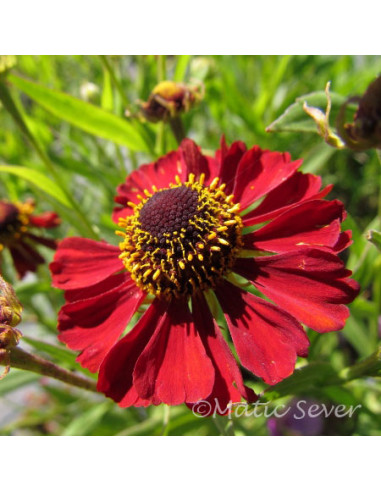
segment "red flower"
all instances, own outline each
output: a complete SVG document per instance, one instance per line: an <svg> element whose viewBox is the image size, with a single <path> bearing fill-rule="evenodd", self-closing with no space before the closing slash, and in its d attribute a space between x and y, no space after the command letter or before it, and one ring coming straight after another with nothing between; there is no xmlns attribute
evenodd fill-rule
<svg viewBox="0 0 381 492"><path fill-rule="evenodd" d="M122 230L117 232L121 239L119 246L78 238L68 238L61 242L51 265L54 286L65 290L66 303L59 313L60 340L79 352L78 362L92 371L99 371L98 389L125 407L164 403L172 405L206 400L222 414L228 402L255 401L254 392L245 386L238 365L221 330L212 316L210 306L219 304L224 314L237 355L242 365L271 385L293 374L297 356L306 356L309 342L301 323L322 333L342 329L350 312L345 305L355 298L359 288L336 254L350 244L350 232L340 232L340 225L345 215L341 202L322 200L331 188L321 189L321 178L298 172L301 161L291 161L290 156L254 147L248 151L242 142L236 142L229 148L223 140L214 158L203 156L192 141L184 140L179 149L133 172L119 188L113 217ZM238 287L242 275L258 290L259 296ZM132 329L125 331L135 313L140 312L147 302L148 307ZM250 207L260 199L258 207Z"/></svg>
<svg viewBox="0 0 381 492"><path fill-rule="evenodd" d="M33 243L41 244L52 249L56 249L56 241L36 235L29 230L33 228L45 229L57 227L60 223L60 220L57 214L53 212L46 212L39 215L33 215L34 207L34 202L30 200L23 203L11 203L0 200L0 261L3 248L8 248L11 254L16 269L18 273L19 278L23 278L28 271L35 272L38 266L46 261L35 249Z"/></svg>

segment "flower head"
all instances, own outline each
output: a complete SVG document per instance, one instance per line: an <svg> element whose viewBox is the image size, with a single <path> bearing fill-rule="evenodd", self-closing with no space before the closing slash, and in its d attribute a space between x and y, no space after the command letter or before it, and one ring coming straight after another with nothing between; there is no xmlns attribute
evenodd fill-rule
<svg viewBox="0 0 381 492"><path fill-rule="evenodd" d="M184 140L178 150L134 171L118 189L113 219L118 225L119 246L78 238L67 238L60 243L51 267L54 286L65 290L66 303L59 313L60 339L73 349L81 351L77 361L92 371L99 371L98 389L125 407L164 403L172 405L207 400L212 406L217 399L219 413L226 413L228 404L238 402L243 398L253 402L257 396L244 383L239 367L227 340L212 314L211 305L218 303L225 317L233 345L242 365L269 384L275 384L293 373L297 356L307 356L309 341L301 323L321 333L342 329L350 312L345 305L355 298L359 288L336 254L350 245L350 232L341 232L341 223L345 215L341 202L323 200L332 187L321 188L321 178L297 171L301 161L292 161L289 155L263 150L256 146L248 150L242 142L235 142L229 148L223 139L214 157L205 157L191 140ZM132 329L126 329L134 314L144 312ZM252 285L250 291L242 289L242 276Z"/></svg>
<svg viewBox="0 0 381 492"><path fill-rule="evenodd" d="M146 119L152 122L165 121L178 116L183 112L189 111L202 97L199 87L192 87L184 84L171 81L162 81L154 88L146 102L141 103L141 110Z"/></svg>
<svg viewBox="0 0 381 492"><path fill-rule="evenodd" d="M53 228L59 226L60 220L56 213L50 212L46 212L39 215L33 215L34 207L34 201L27 201L24 203L12 203L2 200L0 202L0 256L3 249L8 248L11 254L16 269L21 279L28 271L34 272L40 264L45 262L44 258L34 248L33 243L41 244L52 249L56 249L56 243L54 240L38 236L31 232L34 228L41 229Z"/></svg>

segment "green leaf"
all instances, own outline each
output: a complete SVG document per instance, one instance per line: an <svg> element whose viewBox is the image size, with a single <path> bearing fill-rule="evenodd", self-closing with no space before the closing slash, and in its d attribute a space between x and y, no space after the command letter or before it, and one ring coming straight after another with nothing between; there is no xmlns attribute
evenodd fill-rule
<svg viewBox="0 0 381 492"><path fill-rule="evenodd" d="M12 74L8 78L17 88L24 92L32 99L54 115L76 126L89 133L125 146L134 151L149 151L145 141L139 132L132 123L102 109L89 103L85 102L65 93L50 89Z"/></svg>
<svg viewBox="0 0 381 492"><path fill-rule="evenodd" d="M350 317L347 321L343 333L344 337L350 342L357 351L361 357L366 357L374 351L374 346L368 332L365 330L364 325L358 322L354 317Z"/></svg>
<svg viewBox="0 0 381 492"><path fill-rule="evenodd" d="M179 55L177 58L177 62L174 74L174 81L178 82L182 82L184 80L186 72L191 56L192 55Z"/></svg>
<svg viewBox="0 0 381 492"><path fill-rule="evenodd" d="M92 407L87 411L81 414L68 425L62 434L62 435L67 436L81 436L88 435L98 424L111 407L113 402L106 401L101 404Z"/></svg>
<svg viewBox="0 0 381 492"><path fill-rule="evenodd" d="M40 375L11 368L10 372L5 378L0 381L0 396L4 396L6 394L16 390L22 387L32 383L40 379L41 377Z"/></svg>
<svg viewBox="0 0 381 492"><path fill-rule="evenodd" d="M303 108L304 102L313 107L320 107L324 112L327 105L327 97L325 91L317 91L297 98L295 103L288 107L283 114L266 128L266 132L297 132L318 133L315 121L307 114ZM345 97L335 93L330 93L333 112L337 111L341 105L345 102Z"/></svg>
<svg viewBox="0 0 381 492"><path fill-rule="evenodd" d="M29 168L22 166L10 165L4 164L0 164L0 172L6 172L15 175L24 179L30 182L37 187L46 193L50 195L56 199L68 208L72 208L70 203L60 188L49 178L44 174L34 169Z"/></svg>

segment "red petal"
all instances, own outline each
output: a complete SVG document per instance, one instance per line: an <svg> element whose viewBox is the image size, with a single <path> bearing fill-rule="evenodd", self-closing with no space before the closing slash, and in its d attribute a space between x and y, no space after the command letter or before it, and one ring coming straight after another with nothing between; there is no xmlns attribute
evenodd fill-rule
<svg viewBox="0 0 381 492"><path fill-rule="evenodd" d="M36 242L46 247L54 250L56 249L58 244L56 240L48 238L40 237L28 232L24 235L27 237L35 242Z"/></svg>
<svg viewBox="0 0 381 492"><path fill-rule="evenodd" d="M293 250L299 246L320 247L334 248L340 236L340 224L343 219L343 207L342 203L336 200L330 202L322 200L312 200L297 205L277 217L267 225L256 231L247 235L243 236L244 244L244 248L248 249L261 250L275 252L285 252Z"/></svg>
<svg viewBox="0 0 381 492"><path fill-rule="evenodd" d="M349 229L349 231L345 231L341 233L334 247L334 251L338 253L344 250L352 244L352 233Z"/></svg>
<svg viewBox="0 0 381 492"><path fill-rule="evenodd" d="M207 304L203 295L193 297L193 314L196 327L200 327L199 332L208 356L211 359L215 369L215 380L212 392L206 400L206 404L204 410L207 409L207 415L215 414L214 412L224 415L229 414L229 404L240 402L243 396L248 402L254 402L257 398L254 392L249 388L244 385L241 373L235 360L218 326L214 321ZM202 405L195 407L194 405L193 410L199 408L201 412L203 408Z"/></svg>
<svg viewBox="0 0 381 492"><path fill-rule="evenodd" d="M104 358L121 335L146 295L143 291L136 287L127 274L111 276L114 286L109 282L111 289L95 296L67 304L60 310L58 328L60 332L59 339L72 349L82 351L77 360L92 372L96 372Z"/></svg>
<svg viewBox="0 0 381 492"><path fill-rule="evenodd" d="M320 199L327 195L333 186L329 186L320 191L321 183L321 178L310 174L304 174L296 171L293 175L271 191L257 207L243 217L243 222L246 227L269 220L284 212L296 204L307 200Z"/></svg>
<svg viewBox="0 0 381 492"><path fill-rule="evenodd" d="M240 160L246 151L246 146L243 142L239 141L233 142L230 148L226 146L225 142L221 140L221 163L219 175L220 179L220 184L226 184L225 193L228 195L232 193L234 186L234 182Z"/></svg>
<svg viewBox="0 0 381 492"><path fill-rule="evenodd" d="M19 277L21 280L29 270L31 272L36 272L39 265L45 263L44 259L35 249L24 242L20 241L16 244L12 245L10 252L16 269Z"/></svg>
<svg viewBox="0 0 381 492"><path fill-rule="evenodd" d="M302 326L290 315L281 309L225 281L216 289L216 293L226 317L230 332L238 355L242 364L256 375L262 378L269 384L274 384L291 375L294 371L297 355L306 356L309 344L308 338L304 332Z"/></svg>
<svg viewBox="0 0 381 492"><path fill-rule="evenodd" d="M114 207L112 214L112 219L114 223L118 224L120 218L125 218L133 214L135 210L131 207L127 207L126 202L123 207Z"/></svg>
<svg viewBox="0 0 381 492"><path fill-rule="evenodd" d="M94 297L113 289L127 282L128 282L132 285L136 285L128 273L122 273L113 275L94 285L83 288L67 290L64 293L65 300L69 303Z"/></svg>
<svg viewBox="0 0 381 492"><path fill-rule="evenodd" d="M58 226L61 222L61 220L57 213L51 212L46 212L38 215L31 215L29 218L30 223L34 226L36 227L43 228L53 228Z"/></svg>
<svg viewBox="0 0 381 492"><path fill-rule="evenodd" d="M123 269L122 261L118 257L120 253L119 248L108 244L88 239L76 237L71 237L61 241L55 254L54 261L50 264L50 268L53 279L52 286L63 289L76 289L86 287L97 283L101 281L114 273Z"/></svg>
<svg viewBox="0 0 381 492"><path fill-rule="evenodd" d="M182 154L183 160L186 166L188 175L192 173L198 178L203 172L205 175L205 180L207 183L210 179L210 172L209 168L208 161L202 154L196 144L192 140L188 139L184 139L181 144L179 149Z"/></svg>
<svg viewBox="0 0 381 492"><path fill-rule="evenodd" d="M320 333L342 329L349 314L349 309L343 305L352 302L358 293L359 287L357 282L346 278L352 273L345 269L343 264L339 258L333 254L322 250L305 248L298 251L267 257L244 259L238 259L234 266L234 271L251 281L258 289L301 322Z"/></svg>
<svg viewBox="0 0 381 492"><path fill-rule="evenodd" d="M177 405L185 402L192 403L208 397L213 389L215 373L212 363L206 353L199 334L196 330L186 301L175 299L169 306L162 324L155 332L139 358L134 369L134 384L140 396L145 399L151 399L171 405Z"/></svg>
<svg viewBox="0 0 381 492"><path fill-rule="evenodd" d="M240 203L243 210L260 198L275 188L292 175L301 164L301 160L292 162L289 153L284 153L272 152L267 150L263 150L256 146L246 152L240 161L235 180L235 184L233 193L235 201Z"/></svg>
<svg viewBox="0 0 381 492"><path fill-rule="evenodd" d="M160 330L168 303L160 301L156 298L143 315L133 329L114 346L104 360L100 368L97 389L118 403L123 407L127 407L132 405L139 406L145 406L150 403L150 399L143 399L139 397L133 384L133 371L137 360L148 343L155 330Z"/></svg>

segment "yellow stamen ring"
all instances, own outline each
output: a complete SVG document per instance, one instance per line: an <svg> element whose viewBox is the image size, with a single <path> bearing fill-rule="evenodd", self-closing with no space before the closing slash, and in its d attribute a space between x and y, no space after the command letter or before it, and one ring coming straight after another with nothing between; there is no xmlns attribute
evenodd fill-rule
<svg viewBox="0 0 381 492"><path fill-rule="evenodd" d="M225 185L218 186L219 179L215 178L209 186L204 186L205 175L201 175L198 179L192 173L184 184L177 175L168 188L158 190L152 186L152 193L144 189L144 197L139 196L140 203L133 205L133 215L120 219L119 226L124 230L115 232L124 239L120 244L120 256L126 269L130 272L133 279L140 288L153 295L167 298L193 295L198 290L206 290L215 286L217 281L229 272L242 245L241 235L242 221L238 214L240 208L238 204L234 204L232 195L228 196L223 192Z"/></svg>

